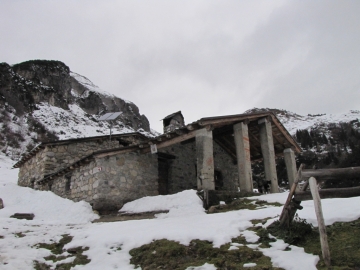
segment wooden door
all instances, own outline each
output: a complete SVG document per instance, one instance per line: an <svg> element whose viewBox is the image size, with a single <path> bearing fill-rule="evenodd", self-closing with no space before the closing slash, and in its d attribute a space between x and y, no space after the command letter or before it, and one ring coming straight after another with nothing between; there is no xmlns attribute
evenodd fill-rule
<svg viewBox="0 0 360 270"><path fill-rule="evenodd" d="M168 193L168 185L169 167L169 163L167 159L159 158L158 161L158 189L159 195L167 195Z"/></svg>

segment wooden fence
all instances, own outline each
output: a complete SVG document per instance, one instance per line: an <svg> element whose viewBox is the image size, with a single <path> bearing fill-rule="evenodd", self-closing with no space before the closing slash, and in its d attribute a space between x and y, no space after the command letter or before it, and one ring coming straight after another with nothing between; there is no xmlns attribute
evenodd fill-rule
<svg viewBox="0 0 360 270"><path fill-rule="evenodd" d="M295 178L295 180L291 188L279 220L281 226L289 226L293 219L297 210L302 209L301 205L301 201L309 200L313 200L317 218L323 257L326 265L330 268L330 253L327 240L326 229L323 216L321 204L321 199L330 198L344 198L360 196L360 186L348 188L342 188L318 189L318 181L335 180L339 180L339 179L360 177L360 167L354 167L338 169L305 170L303 168L303 163L299 169ZM301 181L306 181L300 191L298 188L298 183ZM306 191L308 187L310 187L310 191Z"/></svg>

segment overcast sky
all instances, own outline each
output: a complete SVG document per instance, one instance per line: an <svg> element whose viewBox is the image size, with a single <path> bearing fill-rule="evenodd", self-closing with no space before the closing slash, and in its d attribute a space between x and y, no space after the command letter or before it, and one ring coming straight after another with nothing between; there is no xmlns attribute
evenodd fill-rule
<svg viewBox="0 0 360 270"><path fill-rule="evenodd" d="M208 0L172 1L60 0L56 1L0 0L0 61L13 64L33 59L59 60L68 65L72 71L85 76L102 89L135 103L148 118L152 128L162 131L160 119L173 112L182 110L187 124L202 117L242 113L254 107L263 107L284 109L304 115L310 113L338 113L360 108L360 0L319 1L267 1L214 1Z"/></svg>

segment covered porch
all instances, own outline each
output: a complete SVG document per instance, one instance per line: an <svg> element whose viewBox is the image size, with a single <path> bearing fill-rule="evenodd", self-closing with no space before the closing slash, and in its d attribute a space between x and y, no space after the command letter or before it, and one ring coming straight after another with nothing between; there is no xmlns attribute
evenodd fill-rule
<svg viewBox="0 0 360 270"><path fill-rule="evenodd" d="M279 192L275 158L284 155L288 174L289 183L291 185L296 173L295 154L301 151L300 147L272 112L256 113L203 118L190 124L177 127L171 131L151 140L148 144L155 144L158 150L178 143L195 142L196 148L196 168L197 190L215 190L214 141L230 156L237 167L238 177L238 184L240 191L253 192L253 183L251 166L252 162L262 160L264 164L265 175L265 179L271 182L271 193ZM150 150L146 147L145 152Z"/></svg>

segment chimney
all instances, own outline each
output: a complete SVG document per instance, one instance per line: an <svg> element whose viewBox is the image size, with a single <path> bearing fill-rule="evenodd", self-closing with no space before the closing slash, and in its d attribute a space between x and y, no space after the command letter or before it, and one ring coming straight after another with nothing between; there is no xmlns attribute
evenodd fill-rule
<svg viewBox="0 0 360 270"><path fill-rule="evenodd" d="M178 111L165 117L163 120L163 132L166 133L173 131L176 129L181 128L185 126L184 118L181 112L182 111Z"/></svg>

